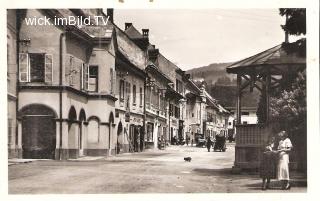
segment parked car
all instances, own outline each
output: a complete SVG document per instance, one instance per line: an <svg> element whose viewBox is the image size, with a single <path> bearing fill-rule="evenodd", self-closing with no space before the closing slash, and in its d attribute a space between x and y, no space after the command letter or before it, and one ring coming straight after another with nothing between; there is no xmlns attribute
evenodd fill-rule
<svg viewBox="0 0 320 201"><path fill-rule="evenodd" d="M195 138L196 146L198 147L202 147L206 145L206 139L204 138L204 134L202 134L196 133Z"/></svg>

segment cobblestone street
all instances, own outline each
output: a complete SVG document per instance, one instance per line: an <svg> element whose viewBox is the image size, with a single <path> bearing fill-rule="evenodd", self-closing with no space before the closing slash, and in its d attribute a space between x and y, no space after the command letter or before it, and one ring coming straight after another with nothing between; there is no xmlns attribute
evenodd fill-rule
<svg viewBox="0 0 320 201"><path fill-rule="evenodd" d="M165 150L153 151L147 151L142 153L124 154L106 158L100 157L93 158L89 157L81 158L77 160L59 161L52 160L34 161L27 163L17 163L9 166L9 194L38 194L78 193L82 194L91 193L212 193L219 192L223 193L244 192L249 193L270 192L274 193L291 192L306 192L306 181L301 174L296 173L292 173L292 187L290 191L283 191L279 189L280 184L274 180L271 184L272 190L260 191L261 181L258 174L249 174L245 173L237 174L232 174L231 169L234 159L234 144L228 144L228 148L226 152L207 152L206 148L191 147L183 146L173 146L169 147ZM192 162L185 162L183 158L188 156L192 157Z"/></svg>

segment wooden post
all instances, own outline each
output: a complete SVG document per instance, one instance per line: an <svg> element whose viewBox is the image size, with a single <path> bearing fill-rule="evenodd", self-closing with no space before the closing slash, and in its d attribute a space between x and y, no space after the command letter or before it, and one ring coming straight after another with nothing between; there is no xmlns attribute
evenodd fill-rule
<svg viewBox="0 0 320 201"><path fill-rule="evenodd" d="M270 93L271 77L269 69L267 72L266 78L265 91L266 95L265 93L266 103L266 123L269 122L270 118Z"/></svg>
<svg viewBox="0 0 320 201"><path fill-rule="evenodd" d="M241 85L242 79L241 75L238 74L237 77L237 124L241 124L241 95L242 97L241 89Z"/></svg>

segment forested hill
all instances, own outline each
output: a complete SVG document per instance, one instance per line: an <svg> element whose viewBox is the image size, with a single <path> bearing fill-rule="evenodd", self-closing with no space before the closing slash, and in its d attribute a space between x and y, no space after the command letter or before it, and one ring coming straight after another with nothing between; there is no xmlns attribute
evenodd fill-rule
<svg viewBox="0 0 320 201"><path fill-rule="evenodd" d="M226 67L227 67L233 63L214 63L207 66L197 68L189 69L186 73L190 74L191 78L192 78L198 86L204 81L206 85L206 89L210 94L213 97L218 100L220 104L224 105L226 107L236 107L236 75L232 74L228 74L226 71ZM249 107L256 107L259 99L259 91L255 90L248 96L249 90L243 97L242 106Z"/></svg>

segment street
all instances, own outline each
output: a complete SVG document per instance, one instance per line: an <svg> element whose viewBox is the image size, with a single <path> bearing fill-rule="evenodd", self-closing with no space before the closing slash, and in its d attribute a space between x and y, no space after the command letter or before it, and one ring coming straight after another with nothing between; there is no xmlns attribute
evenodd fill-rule
<svg viewBox="0 0 320 201"><path fill-rule="evenodd" d="M85 157L81 159L64 161L46 160L40 160L29 163L20 163L9 166L9 194L57 194L66 193L70 194L105 193L213 193L217 192L224 193L244 192L248 193L269 192L275 193L292 192L306 192L306 181L301 174L296 173L292 173L292 188L288 191L283 191L279 189L280 184L276 181L272 181L271 185L272 189L265 191L260 190L261 185L261 181L257 173L250 173L232 174L231 170L234 160L234 142L227 145L227 152L207 152L207 148L202 148L186 146L169 146L166 150L148 151L140 153L128 153L106 158L95 158ZM189 156L192 158L191 162L185 162L183 158Z"/></svg>

